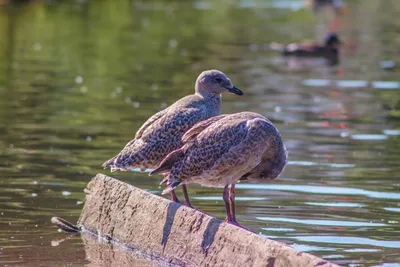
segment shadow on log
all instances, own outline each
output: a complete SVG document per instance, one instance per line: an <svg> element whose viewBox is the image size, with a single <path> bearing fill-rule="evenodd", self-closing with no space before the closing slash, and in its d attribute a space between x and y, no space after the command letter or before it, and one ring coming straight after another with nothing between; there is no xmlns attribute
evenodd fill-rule
<svg viewBox="0 0 400 267"><path fill-rule="evenodd" d="M145 258L159 261L161 266L165 264L176 266L255 266L278 267L297 266L306 267L310 266L329 267L339 266L307 253L299 252L281 242L268 239L224 222L195 210L160 197L99 173L87 186L85 204L78 223L84 227L83 233L91 233L99 235L126 250L140 251Z"/></svg>

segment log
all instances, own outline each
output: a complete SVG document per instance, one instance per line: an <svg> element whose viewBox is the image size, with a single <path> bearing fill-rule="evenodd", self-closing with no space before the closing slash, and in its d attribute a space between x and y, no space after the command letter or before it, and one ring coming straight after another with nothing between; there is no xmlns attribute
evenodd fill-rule
<svg viewBox="0 0 400 267"><path fill-rule="evenodd" d="M146 266L151 267L161 267L170 266L167 262L163 262L159 260L150 258L143 254L138 251L133 251L125 248L118 244L114 242L110 242L106 240L96 238L96 237L90 234L83 234L81 235L83 242L87 261L84 266L91 267L96 267L103 266L112 267L116 266L120 267L131 266L138 266L142 267Z"/></svg>
<svg viewBox="0 0 400 267"><path fill-rule="evenodd" d="M281 267L293 266L309 267L313 266L326 267L340 266L304 252L300 252L281 242L272 240L227 223L196 210L168 200L102 174L97 174L85 188L86 200L78 224L84 227L83 233L89 233L100 236L118 245L141 253L150 259L176 266L250 266Z"/></svg>

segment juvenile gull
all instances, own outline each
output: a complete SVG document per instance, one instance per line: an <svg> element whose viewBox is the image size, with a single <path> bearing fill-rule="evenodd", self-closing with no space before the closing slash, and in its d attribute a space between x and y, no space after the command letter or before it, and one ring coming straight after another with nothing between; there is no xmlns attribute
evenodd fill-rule
<svg viewBox="0 0 400 267"><path fill-rule="evenodd" d="M143 171L149 168L156 168L165 157L169 153L183 145L182 138L184 133L197 123L220 114L221 98L222 93L230 92L239 95L243 95L242 91L234 86L230 80L225 74L218 70L208 70L201 73L197 79L195 85L195 94L190 95L182 98L163 110L155 114L146 121L137 132L134 139L127 143L120 153L103 164L104 168L110 167L112 171L120 170L125 171L138 167ZM183 187L184 196L186 205L190 206L186 188L187 187ZM174 192L171 192L172 199L177 202L178 200Z"/></svg>
<svg viewBox="0 0 400 267"><path fill-rule="evenodd" d="M202 122L198 123L183 136L184 146L170 153L162 162L159 167L150 173L169 172L162 182L169 186L162 192L167 193L179 186L191 183L197 183L207 186L224 186L223 198L225 203L227 215L226 219L229 223L238 224L235 215L235 184L241 179L251 179L256 180L273 179L279 176L287 162L287 152L277 128L267 119L260 114L249 112L242 112L233 114L216 116Z"/></svg>

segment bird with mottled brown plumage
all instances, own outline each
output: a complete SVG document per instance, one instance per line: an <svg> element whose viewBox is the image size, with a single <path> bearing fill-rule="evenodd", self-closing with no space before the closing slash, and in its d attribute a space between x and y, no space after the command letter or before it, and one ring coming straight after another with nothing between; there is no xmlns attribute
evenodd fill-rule
<svg viewBox="0 0 400 267"><path fill-rule="evenodd" d="M235 214L235 185L240 179L257 180L267 180L276 178L282 172L287 161L287 151L278 130L270 121L260 114L249 112L242 112L233 114L216 116L195 125L183 136L184 146L170 153L162 162L158 168L150 173L169 172L162 182L169 184L162 194L167 193L179 186L191 183L196 183L207 186L224 186L223 198L225 202L227 214L226 221L237 225Z"/></svg>
<svg viewBox="0 0 400 267"><path fill-rule="evenodd" d="M112 171L120 170L125 171L135 168L139 168L143 171L149 168L156 168L168 153L182 146L183 143L181 139L184 133L197 123L220 114L221 98L222 93L230 92L239 95L243 95L242 91L234 86L229 78L223 72L216 70L209 70L201 73L198 77L195 84L195 94L189 95L180 99L170 106L149 118L141 127L137 132L134 139L127 143L120 153L103 164L104 168L110 167ZM185 198L185 203L190 206L190 204L185 187L183 187ZM173 200L177 201L176 195L172 191L172 196Z"/></svg>

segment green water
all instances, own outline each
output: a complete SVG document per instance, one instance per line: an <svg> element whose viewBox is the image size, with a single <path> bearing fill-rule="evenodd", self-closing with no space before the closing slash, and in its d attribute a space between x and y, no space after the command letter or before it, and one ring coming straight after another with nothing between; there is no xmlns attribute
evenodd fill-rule
<svg viewBox="0 0 400 267"><path fill-rule="evenodd" d="M237 220L254 231L345 266L395 266L400 260L400 161L399 89L374 88L372 81L400 81L400 22L400 6L398 1L350 1L348 14L343 15L340 35L343 39L356 45L356 50L343 50L341 65L329 68L323 59L284 59L279 54L263 49L267 43L322 38L326 21L323 16L316 16L308 9L300 8L302 1L108 1L33 1L18 5L0 5L0 266L97 266L114 263L107 257L110 253L125 254L116 248L57 232L49 219L56 215L76 223L81 210L85 186L96 173L103 172L101 164L120 150L149 116L193 91L194 80L202 70L216 68L223 71L246 93L243 97L224 95L222 110L226 113L248 110L258 112L270 118L280 130L289 151L289 164L279 179L264 184L240 183L237 187ZM221 219L225 213L221 190L192 185L189 189L193 205ZM161 177L133 172L115 172L112 176L160 195L162 188L158 186ZM387 60L397 61L397 69L382 69L378 62Z"/></svg>

